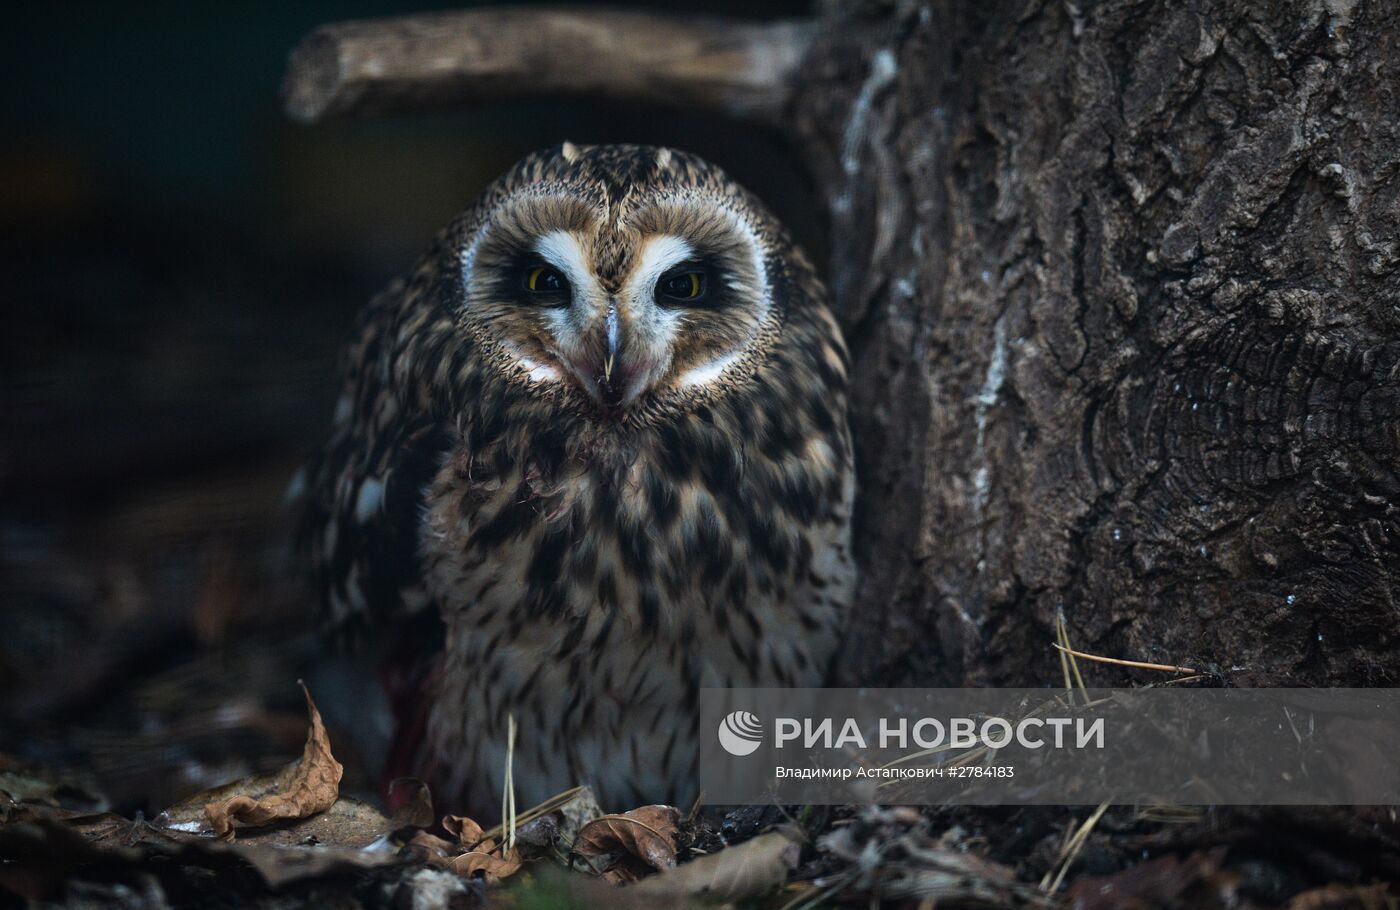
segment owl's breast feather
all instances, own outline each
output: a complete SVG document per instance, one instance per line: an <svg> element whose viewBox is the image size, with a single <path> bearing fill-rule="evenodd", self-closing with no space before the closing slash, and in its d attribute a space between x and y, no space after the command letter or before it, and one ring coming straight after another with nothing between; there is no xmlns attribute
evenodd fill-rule
<svg viewBox="0 0 1400 910"><path fill-rule="evenodd" d="M584 780L654 800L689 778L686 763L694 752L687 712L701 686L796 686L820 684L833 655L854 579L849 553L850 458L843 424L833 432L777 433L746 440L731 427L698 418L645 439L600 444L598 437L552 447L544 436L515 450L516 458L488 445L473 452L462 441L443 462L425 494L419 546L428 587L446 622L447 638L432 719L431 751L458 767L495 768L508 713L536 736L544 753L527 774L518 766L515 779L539 800ZM449 789L476 786L470 777L443 781ZM493 779L478 798L490 799L500 783ZM629 765L615 756L654 756Z"/></svg>

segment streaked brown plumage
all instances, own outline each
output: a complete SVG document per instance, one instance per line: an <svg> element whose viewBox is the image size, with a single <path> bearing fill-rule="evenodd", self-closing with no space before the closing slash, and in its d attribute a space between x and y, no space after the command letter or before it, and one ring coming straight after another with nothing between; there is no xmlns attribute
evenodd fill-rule
<svg viewBox="0 0 1400 910"><path fill-rule="evenodd" d="M391 286L367 307L350 350L332 435L309 474L308 541L331 619L393 627L420 610L440 613L445 636L428 691L430 706L414 768L448 804L488 811L500 798L508 713L519 725L514 771L518 804L526 806L578 783L591 783L607 809L694 796L694 703L700 686L817 685L825 676L850 599L849 518L853 479L846 410L847 354L814 269L769 212L717 168L683 152L630 146L577 147L565 145L522 160L438 238L411 276Z"/></svg>

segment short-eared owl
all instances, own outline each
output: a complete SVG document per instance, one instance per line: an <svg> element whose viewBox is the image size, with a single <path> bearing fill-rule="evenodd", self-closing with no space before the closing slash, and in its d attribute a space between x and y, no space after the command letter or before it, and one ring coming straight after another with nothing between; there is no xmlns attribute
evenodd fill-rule
<svg viewBox="0 0 1400 910"><path fill-rule="evenodd" d="M309 471L308 545L326 607L333 622L366 624L382 641L426 616L441 616L432 656L417 688L400 697L396 771L429 779L441 804L489 812L500 800L509 714L519 726L512 766L518 805L526 806L579 783L590 783L607 810L694 796L696 699L703 686L813 686L823 682L852 596L849 526L854 471L846 418L848 357L822 285L805 255L763 205L713 165L679 151L631 146L577 147L567 143L520 161L439 237L409 277L391 284L364 312L349 350L332 434Z"/></svg>

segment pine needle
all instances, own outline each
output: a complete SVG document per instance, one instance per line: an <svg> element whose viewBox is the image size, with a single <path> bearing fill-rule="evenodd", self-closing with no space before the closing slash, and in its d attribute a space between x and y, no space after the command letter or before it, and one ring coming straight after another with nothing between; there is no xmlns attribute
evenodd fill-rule
<svg viewBox="0 0 1400 910"><path fill-rule="evenodd" d="M1110 803L1105 801L1097 809L1074 833L1061 851L1059 867L1052 880L1051 873L1047 872L1040 885L1042 891L1048 894L1054 894L1062 883L1070 867L1083 847L1093 829L1102 817Z"/></svg>
<svg viewBox="0 0 1400 910"><path fill-rule="evenodd" d="M1057 608L1056 617L1056 636L1058 643L1057 648L1062 646L1061 655L1062 669L1065 675L1065 684L1067 693L1071 692L1070 675L1071 670L1079 689L1087 701L1087 689L1075 659L1076 653L1069 643L1067 628L1067 622L1063 608Z"/></svg>
<svg viewBox="0 0 1400 910"><path fill-rule="evenodd" d="M1197 806L1185 806L1165 804L1140 808L1135 816L1139 820L1170 824L1198 823L1205 816L1205 810Z"/></svg>
<svg viewBox="0 0 1400 910"><path fill-rule="evenodd" d="M1067 644L1055 643L1054 647L1073 658L1081 658L1092 661L1106 664L1158 671L1191 674L1196 674L1201 672L1189 667L1146 662L1114 658L1090 654L1072 649Z"/></svg>
<svg viewBox="0 0 1400 910"><path fill-rule="evenodd" d="M509 853L515 845L517 823L515 793L513 783L513 752L516 735L516 724L513 713L508 713L507 736L507 747L502 800L502 825L504 829L504 852Z"/></svg>
<svg viewBox="0 0 1400 910"><path fill-rule="evenodd" d="M851 879L850 875L842 875L834 878L829 884L819 885L812 883L793 883L797 884L808 884L807 888L800 890L794 898L781 906L777 910L812 910L835 896L848 885Z"/></svg>
<svg viewBox="0 0 1400 910"><path fill-rule="evenodd" d="M1073 690L1069 667L1069 661L1065 652L1061 648L1059 655L1063 677L1065 692L1071 699L1072 704L1072 694ZM1057 640L1059 637L1059 628L1057 623L1056 634ZM1059 647L1058 640L1055 646Z"/></svg>

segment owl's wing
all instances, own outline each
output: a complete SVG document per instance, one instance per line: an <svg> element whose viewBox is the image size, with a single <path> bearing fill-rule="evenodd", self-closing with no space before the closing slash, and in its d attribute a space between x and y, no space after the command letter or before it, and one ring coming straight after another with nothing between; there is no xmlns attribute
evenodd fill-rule
<svg viewBox="0 0 1400 910"><path fill-rule="evenodd" d="M416 399L395 386L404 377L396 367L395 339L409 296L420 291L397 282L376 298L362 314L341 367L343 382L331 437L307 466L301 540L314 568L314 579L326 619L335 629L348 632L422 610L428 605L418 555L418 530L425 488L431 481L450 442L445 427L433 414L415 413L410 403Z"/></svg>

